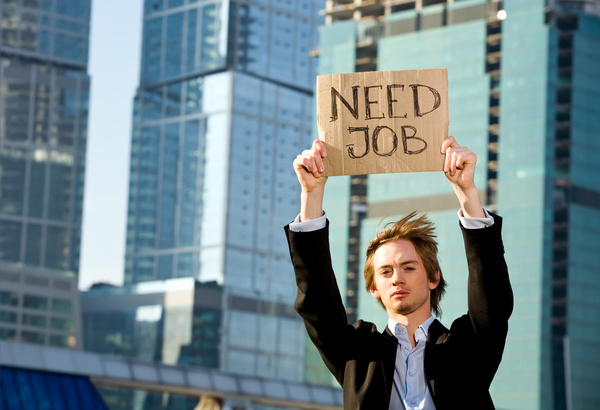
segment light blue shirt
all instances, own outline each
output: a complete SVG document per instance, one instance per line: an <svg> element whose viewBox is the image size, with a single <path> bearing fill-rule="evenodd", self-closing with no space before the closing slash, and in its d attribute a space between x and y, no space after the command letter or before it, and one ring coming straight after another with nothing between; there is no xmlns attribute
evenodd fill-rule
<svg viewBox="0 0 600 410"><path fill-rule="evenodd" d="M415 332L416 346L413 348L408 335L407 328L391 319L388 322L388 326L398 340L394 377L394 387L392 390L389 409L392 410L400 409L413 410L435 410L435 406L428 388L424 367L424 356L428 330L430 325L435 319L431 316L424 322L423 322Z"/></svg>

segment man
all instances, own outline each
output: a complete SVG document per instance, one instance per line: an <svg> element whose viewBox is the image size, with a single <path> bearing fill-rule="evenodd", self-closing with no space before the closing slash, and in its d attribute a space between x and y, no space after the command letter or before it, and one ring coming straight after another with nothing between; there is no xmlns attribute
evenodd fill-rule
<svg viewBox="0 0 600 410"><path fill-rule="evenodd" d="M452 136L442 143L441 152L445 157L444 174L454 188L461 207L459 214L469 268L468 289L468 313L455 320L449 330L431 315L432 308L439 315L439 304L445 284L437 259L437 244L434 238L432 224L423 216L417 218L413 213L379 234L368 247L365 271L366 287L388 312L389 322L384 332L380 333L374 324L362 321L352 325L348 323L331 264L328 239L328 224L322 205L325 183L323 158L328 154L323 143L318 140L294 160L294 168L302 189L300 214L286 229L298 290L295 307L304 320L308 333L329 369L343 387L344 409L494 409L488 390L502 357L513 301L501 237L501 218L484 210L474 183L476 155L466 147L461 147Z"/></svg>

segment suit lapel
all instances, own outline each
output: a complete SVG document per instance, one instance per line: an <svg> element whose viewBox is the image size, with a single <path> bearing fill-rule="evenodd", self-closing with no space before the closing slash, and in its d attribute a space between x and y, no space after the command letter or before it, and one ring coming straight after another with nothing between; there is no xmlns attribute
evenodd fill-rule
<svg viewBox="0 0 600 410"><path fill-rule="evenodd" d="M445 338L448 334L448 330L436 319L431 324L429 328L425 350L424 365L425 372L429 390L435 404L437 405L436 394L436 387L435 383L437 374L437 365L444 365L439 361L443 358L440 352Z"/></svg>

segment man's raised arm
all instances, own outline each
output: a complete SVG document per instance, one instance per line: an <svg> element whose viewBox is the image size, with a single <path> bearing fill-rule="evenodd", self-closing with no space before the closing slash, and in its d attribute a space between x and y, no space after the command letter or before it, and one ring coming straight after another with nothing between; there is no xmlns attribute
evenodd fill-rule
<svg viewBox="0 0 600 410"><path fill-rule="evenodd" d="M480 200L478 191L474 183L474 173L477 160L476 154L466 147L461 147L453 137L447 137L442 144L441 152L445 155L444 172L446 177L453 187L462 209L464 217L486 218L486 215Z"/></svg>
<svg viewBox="0 0 600 410"><path fill-rule="evenodd" d="M323 204L324 190L327 178L321 174L325 171L322 159L327 156L326 148L322 141L317 139L313 143L311 149L303 151L292 163L302 189L301 198L301 204L300 221L306 221L318 218L323 215Z"/></svg>

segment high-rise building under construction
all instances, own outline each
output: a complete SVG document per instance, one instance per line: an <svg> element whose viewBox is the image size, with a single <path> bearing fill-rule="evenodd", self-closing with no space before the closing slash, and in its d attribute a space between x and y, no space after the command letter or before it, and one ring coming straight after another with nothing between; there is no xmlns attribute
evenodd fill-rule
<svg viewBox="0 0 600 410"><path fill-rule="evenodd" d="M479 155L476 182L485 206L504 217L504 244L516 300L504 358L490 391L498 408L525 409L597 408L600 404L600 393L596 387L600 381L600 316L594 313L599 311L600 275L600 163L594 158L600 146L600 109L597 102L600 97L600 5L598 1L490 0L398 0L366 1L328 0L325 11L326 25L322 30L319 53L321 74L361 71L447 68L449 81L450 134ZM366 247L383 218L396 218L415 209L428 213L435 222L441 245L440 257L449 288L442 305L445 325L466 311L466 263L456 215L458 204L450 187L441 173L390 174L329 178L325 204L329 219L334 266L351 320L364 317L385 327L386 315L365 290L362 269ZM317 357L307 357L308 380L323 381L328 379Z"/></svg>

